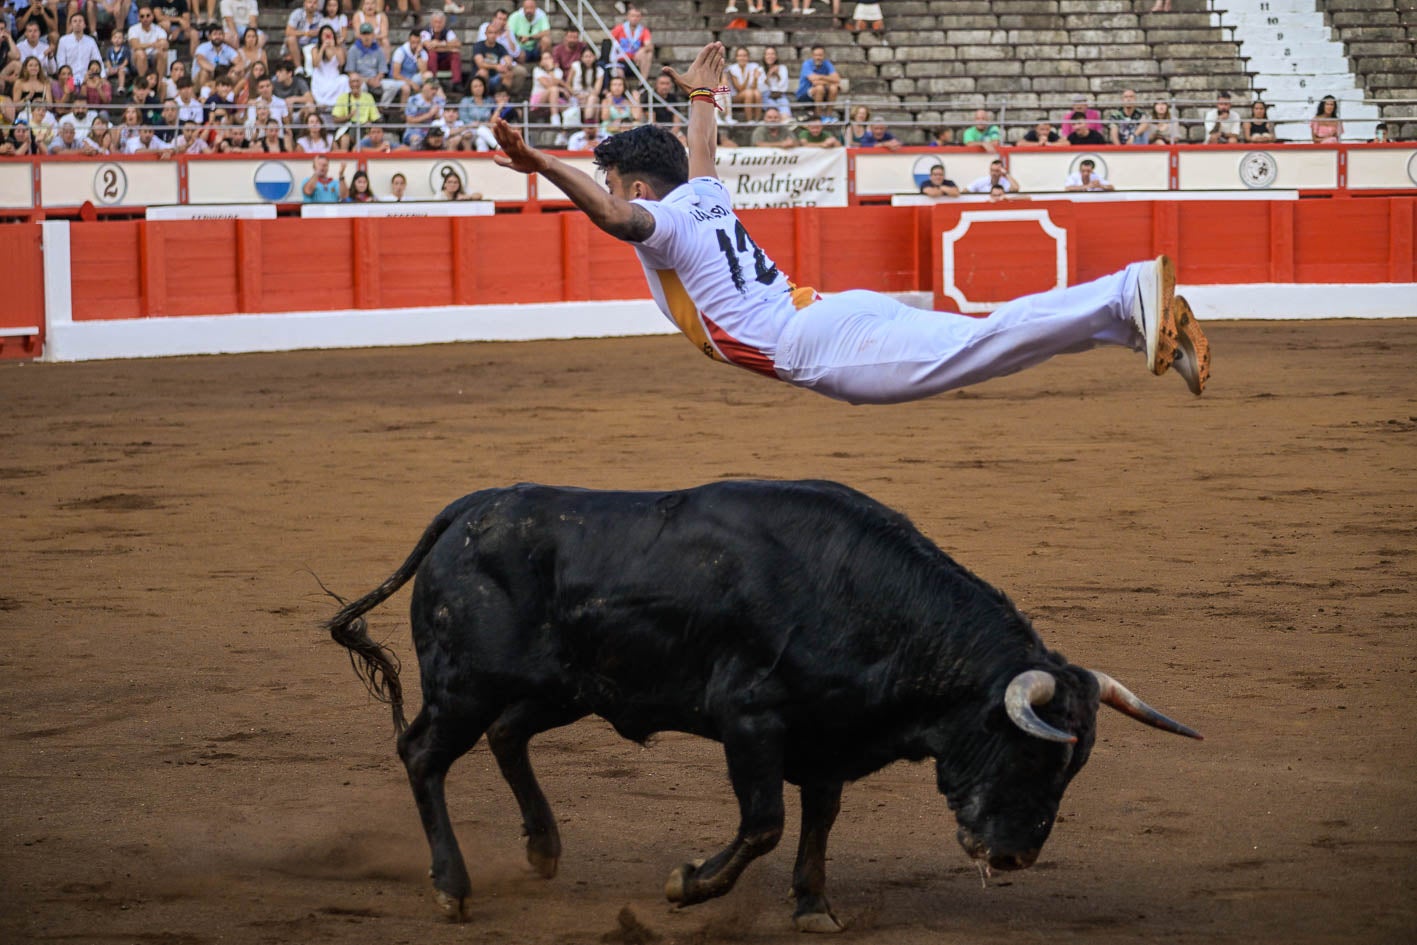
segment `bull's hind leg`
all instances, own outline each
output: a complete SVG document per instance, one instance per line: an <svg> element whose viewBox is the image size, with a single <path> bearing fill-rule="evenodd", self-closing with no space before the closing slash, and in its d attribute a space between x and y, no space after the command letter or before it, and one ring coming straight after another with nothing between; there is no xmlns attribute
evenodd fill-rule
<svg viewBox="0 0 1417 945"><path fill-rule="evenodd" d="M534 774L528 755L528 743L531 737L544 731L574 722L585 713L527 700L510 706L488 730L488 742L504 778L514 793L522 814L528 862L546 879L556 876L561 852L561 844L555 818Z"/></svg>
<svg viewBox="0 0 1417 945"><path fill-rule="evenodd" d="M484 719L474 715L451 715L435 706L425 705L398 741L399 753L404 762L432 854L431 876L439 906L453 919L462 920L464 902L470 893L470 882L448 813L444 793L445 776L452 763L474 746L496 713L490 711Z"/></svg>
<svg viewBox="0 0 1417 945"><path fill-rule="evenodd" d="M832 912L825 894L825 857L828 836L840 809L842 782L818 782L803 784L801 789L802 811L798 853L793 875L793 891L796 901L794 924L800 932L839 932L843 928Z"/></svg>
<svg viewBox="0 0 1417 945"><path fill-rule="evenodd" d="M736 837L728 846L701 864L683 864L672 871L665 887L666 898L685 906L727 894L749 863L770 851L777 845L783 830L784 811L782 793L783 778L782 729L776 718L760 718L736 720L733 730L725 732L723 741L731 782L740 807L740 826Z"/></svg>

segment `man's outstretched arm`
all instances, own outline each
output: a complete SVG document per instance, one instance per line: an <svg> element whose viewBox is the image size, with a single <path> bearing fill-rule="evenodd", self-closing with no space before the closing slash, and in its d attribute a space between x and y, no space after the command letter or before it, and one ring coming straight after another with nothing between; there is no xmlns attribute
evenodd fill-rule
<svg viewBox="0 0 1417 945"><path fill-rule="evenodd" d="M500 117L493 117L492 131L503 151L493 156L498 164L527 174L536 173L555 184L601 229L618 239L640 243L652 234L655 226L653 216L642 207L611 195L591 177L560 160L528 145L517 130Z"/></svg>
<svg viewBox="0 0 1417 945"><path fill-rule="evenodd" d="M711 98L696 96L689 99L689 118L686 134L689 156L689 178L716 177L716 155L717 139L716 106ZM684 94L688 95L696 89L716 89L721 85L725 59L723 43L711 42L701 50L687 72L681 75L669 66L663 68L664 74L669 75Z"/></svg>

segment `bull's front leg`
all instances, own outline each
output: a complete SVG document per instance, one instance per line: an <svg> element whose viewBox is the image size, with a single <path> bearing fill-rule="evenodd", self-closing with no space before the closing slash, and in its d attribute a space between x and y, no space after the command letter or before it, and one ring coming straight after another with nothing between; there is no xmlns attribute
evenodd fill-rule
<svg viewBox="0 0 1417 945"><path fill-rule="evenodd" d="M833 914L825 894L825 862L827 839L839 811L842 782L810 782L801 786L801 828L798 852L793 875L793 892L796 902L794 925L801 932L832 933L842 931L843 927Z"/></svg>
<svg viewBox="0 0 1417 945"><path fill-rule="evenodd" d="M681 905L693 904L723 895L729 891L749 863L773 849L780 840L784 823L782 736L782 726L774 716L739 719L723 739L730 779L740 807L740 827L732 843L706 861L680 865L671 872L665 888L666 898Z"/></svg>

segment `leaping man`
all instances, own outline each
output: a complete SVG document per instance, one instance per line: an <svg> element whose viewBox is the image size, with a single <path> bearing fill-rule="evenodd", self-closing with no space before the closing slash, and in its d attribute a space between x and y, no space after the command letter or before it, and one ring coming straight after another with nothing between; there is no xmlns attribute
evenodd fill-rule
<svg viewBox="0 0 1417 945"><path fill-rule="evenodd" d="M824 298L809 288L795 286L757 245L733 212L729 192L716 175L715 91L721 86L725 57L722 43L705 45L685 74L663 68L688 97L687 151L668 130L646 124L604 139L594 150L594 163L605 173L606 187L559 159L529 146L511 124L494 117L492 130L502 150L495 157L500 165L554 182L602 231L634 245L658 308L708 356L851 403L896 403L920 399L1022 370L1057 355L1118 344L1145 353L1149 370L1159 376L1173 366L1194 395L1202 393L1210 372L1210 347L1188 303L1174 294L1174 267L1167 257L1136 263L1092 282L1015 299L983 319L916 309L878 293L856 289Z"/></svg>

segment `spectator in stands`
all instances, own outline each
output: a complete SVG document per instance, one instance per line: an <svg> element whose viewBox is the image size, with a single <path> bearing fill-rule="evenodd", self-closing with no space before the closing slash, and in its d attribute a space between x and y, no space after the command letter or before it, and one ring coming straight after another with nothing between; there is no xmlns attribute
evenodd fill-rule
<svg viewBox="0 0 1417 945"><path fill-rule="evenodd" d="M1072 145L1093 146L1106 144L1107 140L1102 133L1101 114L1095 109L1090 107L1085 95L1074 95L1072 108L1063 121L1060 134Z"/></svg>
<svg viewBox="0 0 1417 945"><path fill-rule="evenodd" d="M61 123L58 127L57 133L49 143L47 147L47 152L52 155L57 154L97 153L89 144L86 135L80 135L76 126L70 123Z"/></svg>
<svg viewBox="0 0 1417 945"><path fill-rule="evenodd" d="M609 78L607 90L600 103L601 133L608 136L643 122L643 113L640 106L638 93L627 92L625 78L621 75L613 75Z"/></svg>
<svg viewBox="0 0 1417 945"><path fill-rule="evenodd" d="M804 125L798 128L795 133L800 146L814 148L827 149L841 146L841 140L830 131L826 130L820 116L813 114L807 117Z"/></svg>
<svg viewBox="0 0 1417 945"><path fill-rule="evenodd" d="M213 151L219 153L227 153L245 148L244 130L234 125L231 114L221 109L212 115L211 124L207 132L207 140Z"/></svg>
<svg viewBox="0 0 1417 945"><path fill-rule="evenodd" d="M1163 100L1159 100L1153 103L1151 113L1148 117L1147 130L1150 144L1171 144L1177 142L1180 134L1178 121L1176 116L1172 114L1169 102Z"/></svg>
<svg viewBox="0 0 1417 945"><path fill-rule="evenodd" d="M974 113L974 123L963 132L962 144L967 147L977 147L987 152L996 152L1002 138L1002 133L1000 127L992 122L992 117L987 110L979 109Z"/></svg>
<svg viewBox="0 0 1417 945"><path fill-rule="evenodd" d="M26 156L36 153L27 119L21 116L16 121L7 136L0 136L0 155L13 156Z"/></svg>
<svg viewBox="0 0 1417 945"><path fill-rule="evenodd" d="M437 81L429 78L409 100L405 108L405 121L406 127L402 141L411 148L418 148L427 130L427 126L440 116L447 101Z"/></svg>
<svg viewBox="0 0 1417 945"><path fill-rule="evenodd" d="M348 186L345 179L346 173L344 163L339 164L337 180L329 175L329 157L324 154L317 154L312 161L313 173L302 182L301 191L304 202L321 203L336 203L348 196Z"/></svg>
<svg viewBox="0 0 1417 945"><path fill-rule="evenodd" d="M593 151L600 141L598 126L592 124L587 124L572 134L568 140L567 149L573 151Z"/></svg>
<svg viewBox="0 0 1417 945"><path fill-rule="evenodd" d="M866 3L856 2L846 29L858 33L867 29L868 23L871 31L879 41L881 45L889 45L885 35L883 17L879 3ZM834 13L838 11L834 2Z"/></svg>
<svg viewBox="0 0 1417 945"><path fill-rule="evenodd" d="M423 45L429 52L429 70L435 74L447 70L450 74L453 88L461 88L463 81L463 66L461 54L461 39L455 30L450 29L446 14L440 11L434 11L430 16L429 28L422 33Z"/></svg>
<svg viewBox="0 0 1417 945"><path fill-rule="evenodd" d="M1063 140L1053 128L1052 123L1044 117L1038 121L1023 137L1020 144L1035 144L1041 146L1053 146L1063 144Z"/></svg>
<svg viewBox="0 0 1417 945"><path fill-rule="evenodd" d="M356 73L350 73L348 77L349 85L348 91L338 96L331 111L331 117L335 122L352 124L358 127L376 123L382 117L372 94L365 90L363 78Z"/></svg>
<svg viewBox="0 0 1417 945"><path fill-rule="evenodd" d="M269 68L269 64L266 51L262 45L262 35L259 30L248 28L242 33L235 60L230 69L234 80L238 81L249 72L258 63Z"/></svg>
<svg viewBox="0 0 1417 945"><path fill-rule="evenodd" d="M1092 192L1113 191L1114 187L1108 180L1095 172L1095 161L1089 158L1085 158L1080 162L1078 171L1072 173L1065 179L1064 190L1071 192Z"/></svg>
<svg viewBox="0 0 1417 945"><path fill-rule="evenodd" d="M443 128L436 124L430 126L420 141L416 142L412 148L416 151L434 151L439 152L451 149Z"/></svg>
<svg viewBox="0 0 1417 945"><path fill-rule="evenodd" d="M127 36L132 55L133 68L136 76L145 76L151 67L159 74L165 74L168 49L167 34L157 23L152 8L148 6L139 7L138 23L129 27Z"/></svg>
<svg viewBox="0 0 1417 945"><path fill-rule="evenodd" d="M569 77L575 64L580 61L583 52L592 49L589 45L582 41L578 29L574 26L570 26L565 30L561 43L555 45L552 49L553 58L557 66L562 69L564 74Z"/></svg>
<svg viewBox="0 0 1417 945"><path fill-rule="evenodd" d="M351 25L357 37L361 35L368 37L372 32L372 40L366 39L366 46L369 41L375 42L382 47L386 58L391 54L390 34L388 17L376 4L376 0L362 0L361 7L352 18ZM371 30L363 29L367 25Z"/></svg>
<svg viewBox="0 0 1417 945"><path fill-rule="evenodd" d="M132 72L132 54L123 28L115 28L110 34L109 44L103 48L104 60L102 74L105 81L109 82L112 88L121 92L127 89Z"/></svg>
<svg viewBox="0 0 1417 945"><path fill-rule="evenodd" d="M358 170L351 176L349 190L344 202L359 203L375 202L375 199L367 172L363 170Z"/></svg>
<svg viewBox="0 0 1417 945"><path fill-rule="evenodd" d="M75 89L73 70L69 65L65 64L59 67L51 84L49 100L56 105L68 101Z"/></svg>
<svg viewBox="0 0 1417 945"><path fill-rule="evenodd" d="M532 74L532 88L529 98L530 105L535 109L549 109L551 124L560 124L560 112L568 100L564 75L556 65L549 49L540 55L539 62Z"/></svg>
<svg viewBox="0 0 1417 945"><path fill-rule="evenodd" d="M1374 136L1369 143L1386 143L1390 142L1390 134L1388 126L1383 122L1378 122L1374 128Z"/></svg>
<svg viewBox="0 0 1417 945"><path fill-rule="evenodd" d="M1136 91L1132 89L1125 89L1122 93L1122 103L1120 107L1109 111L1106 116L1111 144L1120 146L1125 145L1144 145L1148 143L1150 130L1146 114L1137 107Z"/></svg>
<svg viewBox="0 0 1417 945"><path fill-rule="evenodd" d="M751 139L752 146L785 149L795 148L799 143L787 123L786 116L776 108L770 108L765 111L763 123L754 129Z"/></svg>
<svg viewBox="0 0 1417 945"><path fill-rule="evenodd" d="M1343 123L1339 118L1338 103L1333 95L1325 95L1319 104L1314 117L1309 124L1313 143L1339 143L1343 129Z"/></svg>
<svg viewBox="0 0 1417 945"><path fill-rule="evenodd" d="M469 133L469 146L475 146L477 151L488 151L496 148L495 139L492 135L489 124L493 111L493 107L486 81L482 77L475 75L470 79L468 92L458 104L458 121Z"/></svg>
<svg viewBox="0 0 1417 945"><path fill-rule="evenodd" d="M55 63L58 68L69 67L71 75L82 76L87 75L88 62L97 62L102 65L103 57L96 41L85 32L86 24L85 17L79 12L69 18L69 32L59 39L55 56Z"/></svg>
<svg viewBox="0 0 1417 945"><path fill-rule="evenodd" d="M173 150L168 142L155 133L154 127L147 125L142 125L138 130L136 136L129 138L123 147L123 152L127 154L165 153L170 154Z"/></svg>
<svg viewBox="0 0 1417 945"><path fill-rule="evenodd" d="M848 147L856 147L861 137L867 134L869 129L871 114L868 106L858 104L852 108L846 125L843 144Z"/></svg>
<svg viewBox="0 0 1417 945"><path fill-rule="evenodd" d="M205 123L205 106L195 95L196 90L191 79L185 76L177 81L177 93L178 119L179 123L193 122L200 126Z"/></svg>
<svg viewBox="0 0 1417 945"><path fill-rule="evenodd" d="M422 37L420 31L411 31L408 35L407 41L396 50L392 59L391 79L402 84L404 90L399 99L406 101L410 95L419 90L425 81L432 75L428 67L428 53L422 46Z"/></svg>
<svg viewBox="0 0 1417 945"><path fill-rule="evenodd" d="M116 141L116 135L104 114L97 114L94 119L88 135L89 142L98 154L108 154L117 152Z"/></svg>
<svg viewBox="0 0 1417 945"><path fill-rule="evenodd" d="M741 119L750 122L758 121L762 113L762 101L765 78L761 66L751 61L747 47L740 47L735 50L734 61L726 69L724 75L729 88L733 105L737 107Z"/></svg>
<svg viewBox="0 0 1417 945"><path fill-rule="evenodd" d="M764 76L762 96L762 107L770 106L777 107L780 111L791 112L791 81L788 69L780 60L776 46L766 46L763 51L763 58L761 66Z"/></svg>
<svg viewBox="0 0 1417 945"><path fill-rule="evenodd" d="M59 126L72 125L78 130L78 137L82 139L87 137L95 117L95 113L90 112L86 101L80 98L75 100L70 111L58 119Z"/></svg>
<svg viewBox="0 0 1417 945"><path fill-rule="evenodd" d="M601 66L593 49L586 47L569 72L568 86L572 96L579 105L583 124L590 125L597 121L599 103L604 92L605 71Z"/></svg>
<svg viewBox="0 0 1417 945"><path fill-rule="evenodd" d="M130 94L133 105L139 108L143 121L147 123L155 123L161 107L162 98L157 91L157 76L154 71L137 80Z"/></svg>
<svg viewBox="0 0 1417 945"><path fill-rule="evenodd" d="M502 24L504 17L501 10L485 27L485 34L473 47L473 61L476 73L484 78L493 92L505 87L509 94L520 94L528 83L529 74L522 62L523 57L520 48L511 43L516 52L510 51L503 37L508 36Z"/></svg>
<svg viewBox="0 0 1417 945"><path fill-rule="evenodd" d="M41 71L47 76L58 69L53 60L53 49L48 40L42 34L39 22L32 19L26 23L22 37L15 45L15 50L22 63L30 58L34 58L40 63Z"/></svg>
<svg viewBox="0 0 1417 945"><path fill-rule="evenodd" d="M378 196L376 199L381 202L403 202L407 184L406 177L401 173L395 173L390 180L390 194Z"/></svg>
<svg viewBox="0 0 1417 945"><path fill-rule="evenodd" d="M192 29L187 0L154 0L153 11L160 26L166 34L169 53L175 55L178 45L186 43L190 51L195 48L198 33Z"/></svg>
<svg viewBox="0 0 1417 945"><path fill-rule="evenodd" d="M1234 115L1231 109L1231 97L1228 92L1222 91L1217 97L1216 106L1207 112L1204 119L1207 144L1231 144L1240 142L1240 122L1238 116Z"/></svg>
<svg viewBox="0 0 1417 945"><path fill-rule="evenodd" d="M670 76L662 74L655 78L655 95L651 102L651 122L676 132L683 123L684 106L687 100Z"/></svg>
<svg viewBox="0 0 1417 945"><path fill-rule="evenodd" d="M258 0L220 0L219 8L222 18L221 24L224 28L226 35L233 40L244 39L244 33L248 31L259 31L258 18Z"/></svg>
<svg viewBox="0 0 1417 945"><path fill-rule="evenodd" d="M871 122L866 133L857 139L857 146L864 148L880 148L893 151L899 150L904 144L889 131L885 121L877 119Z"/></svg>
<svg viewBox="0 0 1417 945"><path fill-rule="evenodd" d="M317 21L322 26L329 26L335 31L338 43L344 46L348 41L349 16L341 10L341 0L322 0L321 11Z"/></svg>
<svg viewBox="0 0 1417 945"><path fill-rule="evenodd" d="M351 77L358 76L370 94L378 96L380 105L387 107L406 93L405 85L387 77L389 62L384 46L378 41L373 24L366 22L358 26L358 33L355 43L351 45L346 56L346 71Z"/></svg>
<svg viewBox="0 0 1417 945"><path fill-rule="evenodd" d="M413 26L416 22L418 17L421 13L421 0L411 0L412 9L410 9L410 0L398 0L398 10L403 16L403 27L408 28Z"/></svg>
<svg viewBox="0 0 1417 945"><path fill-rule="evenodd" d="M311 92L316 104L322 108L332 107L339 96L349 90L348 78L343 71L346 56L344 47L339 44L333 28L327 24L321 26L317 49L312 58L313 62L310 75Z"/></svg>
<svg viewBox="0 0 1417 945"><path fill-rule="evenodd" d="M385 133L384 128L380 125L373 125L366 130L365 136L357 142L356 151L368 151L378 153L387 153L398 150L404 150L402 145L391 140Z"/></svg>
<svg viewBox="0 0 1417 945"><path fill-rule="evenodd" d="M295 73L295 64L286 58L276 62L275 74L272 80L272 91L274 96L284 100L288 108L299 109L301 106L315 104L315 99L311 92L309 83L302 77Z"/></svg>
<svg viewBox="0 0 1417 945"><path fill-rule="evenodd" d="M29 115L28 122L33 149L31 153L38 154L46 153L48 145L57 131L57 121L46 102L37 102L32 104Z"/></svg>
<svg viewBox="0 0 1417 945"><path fill-rule="evenodd" d="M260 126L261 134L252 144L251 149L267 153L285 153L293 150L288 133L283 128L281 124L273 120L268 120ZM265 106L260 107L265 111Z"/></svg>
<svg viewBox="0 0 1417 945"><path fill-rule="evenodd" d="M201 125L194 121L188 120L181 123L181 137L174 142L174 149L177 153L191 155L199 155L209 153L212 148L200 137Z"/></svg>
<svg viewBox="0 0 1417 945"><path fill-rule="evenodd" d="M30 56L23 61L19 75L12 87L13 100L20 104L38 101L50 101L51 83L44 71L40 59L34 56Z"/></svg>
<svg viewBox="0 0 1417 945"><path fill-rule="evenodd" d="M920 187L920 194L936 198L951 198L959 196L960 190L954 181L947 178L944 165L938 163L931 166L928 178Z"/></svg>
<svg viewBox="0 0 1417 945"><path fill-rule="evenodd" d="M533 62L539 61L542 53L551 51L550 21L545 11L538 8L536 0L522 0L522 5L507 18L507 27L525 56L526 61Z"/></svg>
<svg viewBox="0 0 1417 945"><path fill-rule="evenodd" d="M1105 139L1104 130L1102 126L1102 113L1098 111L1087 101L1087 97L1080 92L1073 96L1073 108L1068 109L1067 113L1063 117L1063 125L1066 129L1068 124L1078 112L1083 112L1084 119L1087 120L1087 129L1091 132L1096 132Z"/></svg>
<svg viewBox="0 0 1417 945"><path fill-rule="evenodd" d="M225 32L221 26L213 26L208 32L208 40L197 46L194 54L193 67L195 74L195 81L200 85L209 82L216 68L230 68L237 59L237 49L225 42Z"/></svg>
<svg viewBox="0 0 1417 945"><path fill-rule="evenodd" d="M116 143L120 151L124 148L129 140L138 137L138 133L143 124L141 112L136 106L130 105L123 109L120 123L115 129Z"/></svg>
<svg viewBox="0 0 1417 945"><path fill-rule="evenodd" d="M814 103L818 114L824 117L829 113L829 104L835 101L839 93L841 78L834 65L826 56L825 46L818 44L812 47L809 59L803 62L796 95L797 101Z"/></svg>
<svg viewBox="0 0 1417 945"><path fill-rule="evenodd" d="M260 80L270 77L270 72L265 63L257 62L252 64L246 74L245 80L237 85L236 104L245 105L257 97Z"/></svg>
<svg viewBox="0 0 1417 945"><path fill-rule="evenodd" d="M638 7L628 6L625 13L626 19L611 31L612 46L611 67L623 73L626 62L632 62L643 76L649 77L653 65L654 49L651 31L642 23L643 13Z"/></svg>
<svg viewBox="0 0 1417 945"><path fill-rule="evenodd" d="M113 99L113 86L103 77L103 70L100 63L90 62L88 69L88 73L80 87L76 89L76 97L84 99L89 105L100 106L110 104Z"/></svg>
<svg viewBox="0 0 1417 945"><path fill-rule="evenodd" d="M1002 159L997 158L991 161L988 174L970 182L965 189L967 193L978 194L987 194L995 187L1003 188L1005 192L1016 193L1020 190L1018 182L1007 170Z"/></svg>
<svg viewBox="0 0 1417 945"><path fill-rule="evenodd" d="M317 115L313 115L305 120L305 128L301 135L294 142L297 150L312 154L329 152L333 146L333 139L326 131L323 123Z"/></svg>
<svg viewBox="0 0 1417 945"><path fill-rule="evenodd" d="M93 35L108 35L113 29L126 26L129 10L129 0L89 0L85 5L88 11L88 26Z"/></svg>
<svg viewBox="0 0 1417 945"><path fill-rule="evenodd" d="M156 127L165 133L167 137L175 143L180 135L180 125L177 99L165 99L158 114Z"/></svg>
<svg viewBox="0 0 1417 945"><path fill-rule="evenodd" d="M434 129L440 129L444 137L444 150L470 150L473 136L472 129L463 125L459 118L458 107L450 103L445 106L441 115L430 127L430 137Z"/></svg>
<svg viewBox="0 0 1417 945"><path fill-rule="evenodd" d="M1252 104L1252 116L1241 123L1241 139L1247 143L1274 143L1276 139L1273 123L1268 116L1267 104L1257 98Z"/></svg>
<svg viewBox="0 0 1417 945"><path fill-rule="evenodd" d="M263 106L267 108L269 118L280 124L284 130L289 111L287 104L284 100L274 95L273 88L273 83L270 77L262 77L257 84L257 97L251 100L248 109L248 120L254 120L256 115L256 109Z"/></svg>
<svg viewBox="0 0 1417 945"><path fill-rule="evenodd" d="M235 115L235 96L231 76L227 72L219 71L213 80L213 85L210 93L203 102L209 116L219 113L230 115Z"/></svg>
<svg viewBox="0 0 1417 945"><path fill-rule="evenodd" d="M482 200L482 194L475 192L468 193L464 190L462 176L448 168L444 175L442 185L435 199L452 201L471 200Z"/></svg>
<svg viewBox="0 0 1417 945"><path fill-rule="evenodd" d="M319 0L302 0L302 4L290 13L285 31L285 50L287 57L303 71L305 61L305 48L314 46L318 39L319 31Z"/></svg>

